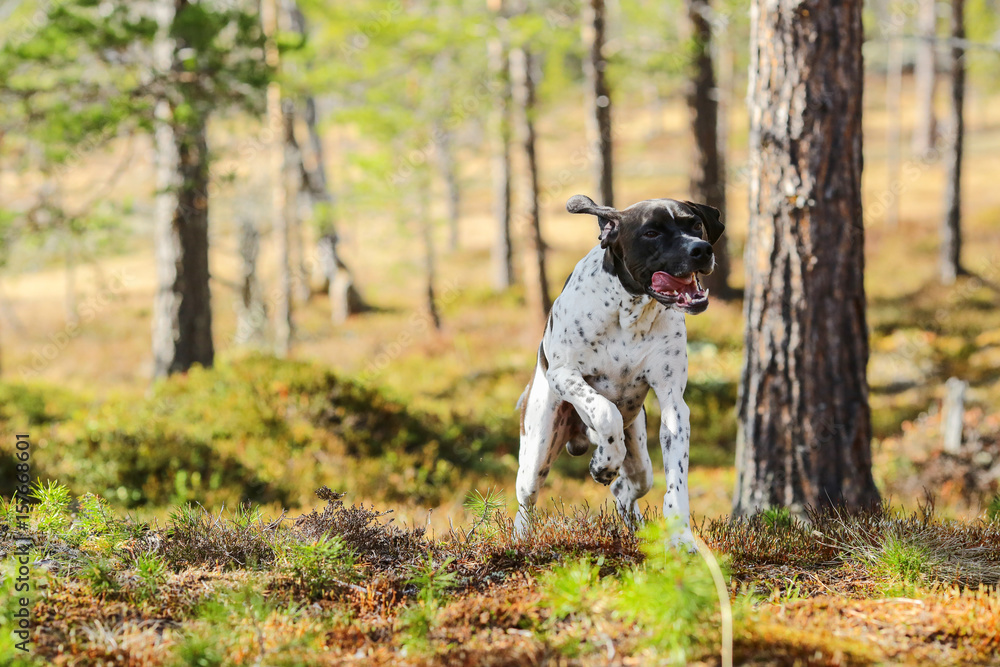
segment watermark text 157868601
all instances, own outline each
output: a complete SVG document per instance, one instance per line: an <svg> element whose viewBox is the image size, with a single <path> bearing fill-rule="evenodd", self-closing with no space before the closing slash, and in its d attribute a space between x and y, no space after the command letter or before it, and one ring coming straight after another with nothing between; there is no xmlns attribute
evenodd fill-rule
<svg viewBox="0 0 1000 667"><path fill-rule="evenodd" d="M12 634L19 640L15 645L18 650L28 652L31 632L30 603L31 582L30 575L30 551L33 545L29 530L29 508L28 504L31 474L30 455L31 444L29 434L16 434L15 457L18 461L15 465L16 475L15 513L16 529L14 536L16 545L12 555L14 562L14 585L16 608L13 614L14 628Z"/></svg>

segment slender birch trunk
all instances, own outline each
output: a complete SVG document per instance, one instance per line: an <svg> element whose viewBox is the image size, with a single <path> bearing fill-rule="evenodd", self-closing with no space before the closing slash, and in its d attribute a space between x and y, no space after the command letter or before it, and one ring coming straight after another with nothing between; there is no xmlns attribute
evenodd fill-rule
<svg viewBox="0 0 1000 667"><path fill-rule="evenodd" d="M441 330L441 321L436 299L436 259L433 238L433 228L430 209L430 178L424 178L418 194L419 200L419 216L420 230L424 247L425 288L427 313L435 329Z"/></svg>
<svg viewBox="0 0 1000 667"><path fill-rule="evenodd" d="M895 194L899 188L901 156L900 107L902 93L903 63L902 44L897 33L893 32L888 35L888 48L886 82L886 109L888 118L886 139L887 145L887 191L890 197L886 212L886 223L891 227L897 227L899 219L899 197Z"/></svg>
<svg viewBox="0 0 1000 667"><path fill-rule="evenodd" d="M239 248L241 260L240 283L239 281L240 297L237 306L237 331L235 339L236 344L260 345L265 339L267 315L261 294L261 290L257 272L260 242L260 234L253 217L245 216L240 219L239 234Z"/></svg>
<svg viewBox="0 0 1000 667"><path fill-rule="evenodd" d="M595 179L602 205L613 206L613 158L612 135L612 105L610 92L606 79L607 62L604 51L606 20L605 0L583 0L583 23L582 36L587 55L584 59L584 70L588 100L587 132L592 148L590 152L593 157Z"/></svg>
<svg viewBox="0 0 1000 667"><path fill-rule="evenodd" d="M527 166L524 182L524 197L531 230L532 243L535 253L535 262L537 293L537 302L541 319L546 318L551 307L551 299L547 277L546 264L546 247L541 230L540 215L538 162L536 146L537 141L534 120L536 100L536 88L534 76L534 64L531 52L525 48L518 48L511 51L510 60L513 88L513 98L518 108L517 119L520 127L519 132Z"/></svg>
<svg viewBox="0 0 1000 667"><path fill-rule="evenodd" d="M690 182L691 197L719 209L724 221L726 213L726 181L723 157L719 141L719 95L715 77L712 49L713 36L709 17L711 9L707 0L688 0L688 16L693 28L693 57L690 67L690 79L687 98L693 133L695 150ZM728 298L730 294L729 280L730 262L726 242L728 237L724 236L714 247L716 259L716 267L712 274L704 279L704 285L720 298Z"/></svg>
<svg viewBox="0 0 1000 667"><path fill-rule="evenodd" d="M951 55L951 127L952 139L946 158L947 177L945 202L946 212L942 227L940 270L941 282L946 285L954 283L957 277L964 273L961 263L962 240L961 215L962 167L964 141L964 115L965 73L964 50L962 43L965 39L964 10L966 0L952 0L951 31L952 42Z"/></svg>
<svg viewBox="0 0 1000 667"><path fill-rule="evenodd" d="M501 0L497 3L500 35L489 40L487 46L490 75L496 91L492 101L489 122L489 129L491 149L491 168L493 180L493 200L496 235L492 250L492 260L494 267L494 287L498 290L508 289L514 284L513 247L511 229L511 212L512 204L511 191L510 116L509 99L511 94L507 48L503 35L506 23L505 7Z"/></svg>
<svg viewBox="0 0 1000 667"><path fill-rule="evenodd" d="M937 36L937 17L936 12L937 0L920 0L917 31L921 39L917 44L914 68L916 118L912 138L912 150L918 156L925 156L934 146L937 139L937 125L934 107L934 102L937 74L937 57L935 40Z"/></svg>
<svg viewBox="0 0 1000 667"><path fill-rule="evenodd" d="M288 157L286 151L286 117L283 109L280 85L272 80L267 89L267 112L272 140L271 148L272 227L275 238L275 246L278 262L278 284L274 292L274 347L276 356L285 357L289 354L294 329L292 315L292 274L290 252L290 221L287 216L288 206L286 175ZM278 0L262 0L260 12L266 37L266 57L268 65L276 70L280 67L280 56L276 40L279 21Z"/></svg>

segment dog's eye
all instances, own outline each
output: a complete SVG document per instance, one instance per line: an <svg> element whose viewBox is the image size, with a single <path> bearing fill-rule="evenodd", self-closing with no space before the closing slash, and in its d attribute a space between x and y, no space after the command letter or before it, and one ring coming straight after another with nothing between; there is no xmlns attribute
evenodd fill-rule
<svg viewBox="0 0 1000 667"><path fill-rule="evenodd" d="M658 231L654 230L647 230L643 235L644 238L654 238L658 237L660 233Z"/></svg>
<svg viewBox="0 0 1000 667"><path fill-rule="evenodd" d="M698 232L696 233L701 233L703 229L703 226L701 222L695 222L693 226L693 231Z"/></svg>

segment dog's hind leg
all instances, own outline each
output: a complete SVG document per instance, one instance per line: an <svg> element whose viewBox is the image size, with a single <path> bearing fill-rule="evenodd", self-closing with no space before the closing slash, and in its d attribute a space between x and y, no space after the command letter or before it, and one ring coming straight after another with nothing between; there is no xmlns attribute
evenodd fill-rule
<svg viewBox="0 0 1000 667"><path fill-rule="evenodd" d="M654 477L653 470L647 447L646 418L644 407L632 423L625 430L626 456L619 475L611 487L619 513L628 524L635 528L641 520L641 514L637 500L647 494L652 486Z"/></svg>
<svg viewBox="0 0 1000 667"><path fill-rule="evenodd" d="M564 403L552 390L541 368L536 366L535 374L523 398L520 440L519 463L516 485L516 491L519 507L515 520L515 530L522 535L528 527L528 520L537 500L538 493L562 447L568 440L573 421L579 419L572 407Z"/></svg>

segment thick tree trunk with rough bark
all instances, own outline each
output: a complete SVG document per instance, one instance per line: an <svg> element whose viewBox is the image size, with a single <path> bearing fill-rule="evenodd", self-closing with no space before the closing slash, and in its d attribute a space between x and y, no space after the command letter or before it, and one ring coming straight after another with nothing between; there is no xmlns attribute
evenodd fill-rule
<svg viewBox="0 0 1000 667"><path fill-rule="evenodd" d="M936 52L937 21L936 10L937 0L920 0L917 21L918 25L917 30L920 40L916 45L914 68L915 96L915 108L916 116L912 138L912 151L919 156L924 156L934 147L937 137L936 117L934 111L934 101L936 82L937 57Z"/></svg>
<svg viewBox="0 0 1000 667"><path fill-rule="evenodd" d="M750 230L745 258L747 266L745 356L739 399L738 479L733 512L739 516L772 506L786 506L799 514L805 506L839 505L852 509L870 505L880 499L871 474L871 425L866 368L869 354L864 287L864 234L861 209L863 43L862 0L816 0L806 11L798 0L754 0L751 11L751 59L749 89L751 135Z"/></svg>
<svg viewBox="0 0 1000 667"><path fill-rule="evenodd" d="M688 13L693 29L693 48L687 101L691 117L695 146L690 188L693 199L719 209L722 213L722 220L726 220L726 183L724 165L724 156L720 149L719 124L719 93L716 83L712 53L712 29L709 19L710 6L707 0L687 0ZM702 281L711 291L718 298L727 298L732 295L729 285L730 262L726 242L728 238L724 235L714 248L716 259L716 270Z"/></svg>
<svg viewBox="0 0 1000 667"><path fill-rule="evenodd" d="M501 35L488 41L487 47L490 75L497 91L493 98L488 122L491 148L491 167L493 182L493 201L496 235L492 249L494 272L494 287L498 290L508 289L514 284L513 251L511 228L511 197L510 110L509 99L511 94L507 48L503 38L503 31L506 20L501 2L499 23Z"/></svg>
<svg viewBox="0 0 1000 667"><path fill-rule="evenodd" d="M951 142L946 159L947 180L945 200L946 212L942 227L940 270L941 282L946 285L954 283L957 277L964 273L961 263L962 232L961 227L961 189L964 134L964 110L965 76L964 50L962 43L965 39L964 14L964 0L952 0L951 35L953 42L951 53Z"/></svg>
<svg viewBox="0 0 1000 667"><path fill-rule="evenodd" d="M613 163L611 97L606 78L607 61L604 54L606 10L604 0L583 0L583 40L587 53L583 63L589 107L587 125L597 187L603 206L613 206Z"/></svg>
<svg viewBox="0 0 1000 667"><path fill-rule="evenodd" d="M210 367L214 361L208 246L208 187L209 183L206 120L194 104L194 117L179 121L175 116L175 103L164 99L158 102L155 109L156 180L157 184L154 226L156 261L158 282L153 311L154 377L187 371L194 364ZM155 65L162 71L181 68L178 53L187 45L174 42L168 35L176 14L185 10L190 3L186 0L165 0L156 7L160 30L154 48Z"/></svg>
<svg viewBox="0 0 1000 667"><path fill-rule="evenodd" d="M536 100L536 87L534 77L534 65L532 54L526 49L519 48L512 50L510 60L513 85L513 98L518 108L517 120L527 167L524 182L524 197L531 230L532 242L535 253L535 264L537 292L537 304L542 319L546 318L551 307L551 298L547 279L546 260L546 247L542 234L540 222L539 187L538 161L536 147L536 133L534 119Z"/></svg>

